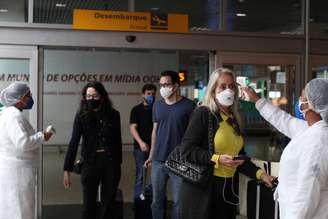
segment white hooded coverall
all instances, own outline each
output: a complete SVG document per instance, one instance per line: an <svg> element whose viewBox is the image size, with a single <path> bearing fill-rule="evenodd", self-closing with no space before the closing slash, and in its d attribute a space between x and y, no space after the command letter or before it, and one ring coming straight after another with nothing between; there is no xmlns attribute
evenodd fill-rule
<svg viewBox="0 0 328 219"><path fill-rule="evenodd" d="M42 131L37 133L35 131L28 121L16 107L11 106L4 109L0 117L0 219L36 219L36 197L38 154L38 149L44 138Z"/></svg>
<svg viewBox="0 0 328 219"><path fill-rule="evenodd" d="M308 127L307 122L296 118L287 113L264 99L260 99L256 104L256 107L262 116L276 128L291 139L291 140L283 152L280 162L279 175L279 184L275 196L278 196L280 208L280 219L328 219L328 124L322 120Z"/></svg>

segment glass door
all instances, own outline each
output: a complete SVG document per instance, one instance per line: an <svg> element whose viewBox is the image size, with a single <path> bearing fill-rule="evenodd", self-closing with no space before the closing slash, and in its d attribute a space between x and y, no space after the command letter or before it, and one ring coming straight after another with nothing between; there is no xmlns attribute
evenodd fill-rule
<svg viewBox="0 0 328 219"><path fill-rule="evenodd" d="M327 56L311 55L310 58L310 69L309 73L311 74L309 78L309 79L318 78L323 78L328 79L328 58Z"/></svg>
<svg viewBox="0 0 328 219"><path fill-rule="evenodd" d="M300 57L296 55L282 54L228 53L218 54L217 61L218 66L223 66L232 69L237 77L237 81L247 81L249 86L251 86L260 96L269 100L275 105L293 114L294 105L299 96L302 84L300 70ZM275 155L269 149L278 148L281 152L288 140L261 118L253 103L239 99L240 110L240 114L243 124L243 130L245 134L245 149L252 157L266 160L279 161L280 157Z"/></svg>
<svg viewBox="0 0 328 219"><path fill-rule="evenodd" d="M28 111L24 111L25 115L36 130L40 130L39 122L38 113L41 109L39 108L40 98L38 87L37 56L37 48L28 46L0 46L0 91L6 87L10 84L16 81L26 82L30 86L34 101L34 105L33 109ZM40 195L41 188L38 186L37 191L36 197L37 203L40 203ZM40 186L40 175L38 175L38 184ZM0 110L4 108L4 106L0 105ZM39 207L39 204L35 205ZM38 210L38 216L40 213ZM35 209L37 210L41 208Z"/></svg>
<svg viewBox="0 0 328 219"><path fill-rule="evenodd" d="M229 52L221 53L217 52L216 67L222 66L232 69L237 77L237 82L241 83L245 82L249 86L253 88L260 96L267 99L276 105L288 112L293 113L293 107L300 93L303 78L300 72L301 60L300 56L285 54L278 54L238 53ZM288 139L265 121L261 117L255 107L255 104L245 100L239 99L240 108L239 112L241 119L245 142L245 149L247 153L257 164L263 168L264 161L271 161L271 174L277 176L279 167L279 160L284 146L288 143ZM241 215L246 215L246 204L247 178L241 175L239 180L240 212Z"/></svg>

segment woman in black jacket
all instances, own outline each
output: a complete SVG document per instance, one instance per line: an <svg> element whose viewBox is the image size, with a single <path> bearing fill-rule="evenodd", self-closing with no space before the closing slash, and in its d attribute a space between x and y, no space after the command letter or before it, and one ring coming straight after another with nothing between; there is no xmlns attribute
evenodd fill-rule
<svg viewBox="0 0 328 219"><path fill-rule="evenodd" d="M83 191L83 202L82 219L94 219L99 214L101 219L108 218L113 215L115 196L121 175L122 149L121 135L120 114L113 108L107 92L102 84L98 82L90 82L82 89L82 97L79 110L75 117L72 135L66 155L64 166L64 178L63 182L66 189L71 186L70 176L70 172L72 172L77 151L81 137L82 139L81 157L83 161L81 176L81 180ZM98 191L98 187L101 183L101 207L100 212L97 212L96 203Z"/></svg>
<svg viewBox="0 0 328 219"><path fill-rule="evenodd" d="M190 121L181 144L182 155L188 160L192 162L204 164L213 165L213 174L207 186L197 185L184 181L181 189L180 198L180 219L235 219L236 215L236 207L239 203L239 198L236 193L238 183L233 179L239 176L235 172L240 172L252 178L260 179L270 186L273 178L256 166L249 160L234 160L233 158L238 155L246 155L243 148L244 142L238 122L236 106L238 91L233 72L228 69L220 68L213 72L210 78L203 104L195 110ZM209 141L212 141L214 146L214 155L210 154L208 149ZM209 137L209 121L212 121L213 132L210 140Z"/></svg>

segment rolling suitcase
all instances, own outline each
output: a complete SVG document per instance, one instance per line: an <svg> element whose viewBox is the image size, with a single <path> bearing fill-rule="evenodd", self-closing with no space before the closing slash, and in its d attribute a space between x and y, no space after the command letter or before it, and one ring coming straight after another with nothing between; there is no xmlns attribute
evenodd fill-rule
<svg viewBox="0 0 328 219"><path fill-rule="evenodd" d="M143 179L142 192L140 196L134 200L134 207L135 219L152 219L152 213L151 209L152 199L152 188L150 184L147 184L147 169L145 168L143 168Z"/></svg>
<svg viewBox="0 0 328 219"><path fill-rule="evenodd" d="M255 180L252 180L248 182L247 193L247 215L248 219L278 219L279 217L278 206L278 202L273 200L273 191L260 182Z"/></svg>
<svg viewBox="0 0 328 219"><path fill-rule="evenodd" d="M278 202L273 199L273 195L274 193L273 189L266 187L262 182L255 180L249 180L247 188L247 215L248 219L279 219L279 207ZM266 173L271 174L271 164L271 162L264 163L264 168ZM273 183L275 188L278 184L277 178Z"/></svg>

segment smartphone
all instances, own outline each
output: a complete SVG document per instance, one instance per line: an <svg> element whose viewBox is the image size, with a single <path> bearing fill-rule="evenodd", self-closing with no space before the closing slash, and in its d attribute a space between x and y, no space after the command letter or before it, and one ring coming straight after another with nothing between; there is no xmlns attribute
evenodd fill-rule
<svg viewBox="0 0 328 219"><path fill-rule="evenodd" d="M239 155L234 157L233 156L233 160L249 160L250 158L248 156L244 155Z"/></svg>

